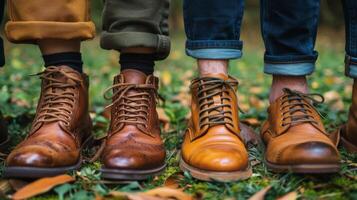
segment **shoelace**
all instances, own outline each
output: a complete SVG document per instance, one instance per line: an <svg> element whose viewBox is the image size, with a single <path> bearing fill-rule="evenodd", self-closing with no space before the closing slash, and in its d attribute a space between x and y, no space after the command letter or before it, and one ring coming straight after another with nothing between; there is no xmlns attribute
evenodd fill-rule
<svg viewBox="0 0 357 200"><path fill-rule="evenodd" d="M200 129L208 125L209 127L219 125L224 125L228 123L229 125L233 126L232 111L230 103L223 103L225 99L229 102L233 101L232 100L229 95L229 90L234 90L234 86L238 85L238 81L224 80L218 78L206 77L201 78L197 79L193 82L198 82L198 86L199 90L198 92L199 114L199 119ZM214 95L215 96L220 96L222 104L216 105L213 99ZM229 109L223 109L227 107Z"/></svg>
<svg viewBox="0 0 357 200"><path fill-rule="evenodd" d="M111 104L107 106L107 108L112 107L115 117L112 121L113 123L112 129L113 128L112 132L123 124L140 125L147 128L148 116L148 112L150 105L150 92L153 90L157 97L157 92L155 86L147 84L136 84L118 83L107 89L104 93L104 98L107 100L112 100ZM114 90L112 96L107 96L108 92ZM128 94L129 92L135 90L132 94ZM147 130L141 130L145 132Z"/></svg>
<svg viewBox="0 0 357 200"><path fill-rule="evenodd" d="M34 124L34 128L39 123L48 123L62 121L65 125L69 126L69 122L72 114L72 110L74 106L75 101L74 97L75 97L74 89L83 81L62 69L57 67L49 67L43 72L34 75L38 76L44 81L48 83L45 85L43 95L43 103L39 110L37 119ZM68 79L72 80L75 83L69 83L69 81L64 82L54 76L64 76Z"/></svg>
<svg viewBox="0 0 357 200"><path fill-rule="evenodd" d="M281 105L281 110L288 108L286 111L282 112L282 126L295 125L306 123L310 123L319 124L313 116L313 111L315 111L321 116L322 116L320 112L312 105L315 104L320 104L324 102L324 98L322 95L315 93L306 94L296 91L291 90L287 88L282 89L287 94L283 98ZM318 97L322 99L320 100L313 97ZM286 122L288 118L291 121ZM289 102L285 105L283 105L287 102ZM310 100L311 102L307 101Z"/></svg>

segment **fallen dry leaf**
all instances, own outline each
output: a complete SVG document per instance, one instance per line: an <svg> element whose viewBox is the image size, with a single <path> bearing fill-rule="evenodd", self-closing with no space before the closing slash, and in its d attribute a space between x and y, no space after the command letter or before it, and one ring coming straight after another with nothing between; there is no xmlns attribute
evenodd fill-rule
<svg viewBox="0 0 357 200"><path fill-rule="evenodd" d="M31 183L27 185L12 195L12 199L16 200L27 199L46 192L50 190L54 187L62 184L74 181L76 180L72 176L66 175L60 175L58 176L47 178L42 178Z"/></svg>
<svg viewBox="0 0 357 200"><path fill-rule="evenodd" d="M271 186L267 186L269 187L266 187L253 195L253 196L248 199L250 200L264 200L264 198L266 194L271 188Z"/></svg>
<svg viewBox="0 0 357 200"><path fill-rule="evenodd" d="M164 183L164 186L167 187L176 189L179 188L179 182L181 179L182 181L184 177L182 173L180 172L181 173L177 173L173 174L166 179Z"/></svg>
<svg viewBox="0 0 357 200"><path fill-rule="evenodd" d="M293 191L294 192L291 192L287 194L286 194L283 196L278 198L277 200L296 200L297 198L297 194L298 196L297 192Z"/></svg>
<svg viewBox="0 0 357 200"><path fill-rule="evenodd" d="M241 123L240 121L239 126L241 130L241 134L246 144L248 144L257 145L259 142L259 138L257 134L255 133L253 129L248 126L244 123Z"/></svg>
<svg viewBox="0 0 357 200"><path fill-rule="evenodd" d="M138 200L166 200L170 199L181 200L193 200L192 196L189 195L183 192L182 190L165 187L160 187L145 192L135 193L131 193L114 191L110 192L108 196L106 197L114 197L117 199ZM109 199L105 197L104 197L104 199Z"/></svg>
<svg viewBox="0 0 357 200"><path fill-rule="evenodd" d="M178 200L192 200L193 198L189 195L183 192L182 190L178 189L174 189L166 187L160 187L158 188L157 188L144 192L144 194L151 195L151 196L160 197L166 199L170 199L170 198Z"/></svg>
<svg viewBox="0 0 357 200"><path fill-rule="evenodd" d="M244 118L246 119L242 119L241 121L251 126L257 127L260 126L260 121L258 119L254 118Z"/></svg>
<svg viewBox="0 0 357 200"><path fill-rule="evenodd" d="M2 196L11 191L12 189L10 184L8 180L0 180L0 196Z"/></svg>
<svg viewBox="0 0 357 200"><path fill-rule="evenodd" d="M164 132L169 132L171 127L170 124L170 119L166 114L163 108L157 108L156 111L157 109L158 117L161 124L162 122Z"/></svg>

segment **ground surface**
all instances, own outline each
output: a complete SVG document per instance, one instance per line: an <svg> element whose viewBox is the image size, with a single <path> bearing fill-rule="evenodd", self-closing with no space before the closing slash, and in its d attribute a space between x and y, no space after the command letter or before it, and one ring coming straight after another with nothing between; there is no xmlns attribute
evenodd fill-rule
<svg viewBox="0 0 357 200"><path fill-rule="evenodd" d="M75 183L61 186L54 191L33 199L58 199L63 193L66 199L92 199L95 193L104 194L111 190L126 191L136 191L150 189L164 184L167 179L177 181L186 191L204 199L246 199L267 186L273 186L266 195L266 199L274 199L290 192L296 191L300 199L357 199L357 156L348 154L340 147L343 160L342 169L339 175L310 176L287 174L282 175L270 173L262 162L262 149L258 147L250 147L251 160L254 166L254 173L250 180L230 183L207 183L192 179L189 174L181 174L178 165L178 159L177 155L186 125L186 117L189 111L188 107L189 101L188 87L191 79L195 74L194 61L184 55L184 38L180 36L174 36L173 50L168 60L158 63L157 74L161 79L161 86L160 93L166 100L163 108L170 121L163 129L163 135L167 149L167 156L168 168L164 174L144 182L135 182L121 185L115 184L106 185L100 182L98 173L99 163L86 164L82 169L81 175L88 178ZM6 68L0 72L0 108L10 124L11 143L9 150L25 136L34 115L36 103L38 98L40 82L38 78L27 75L36 73L42 70L39 52L34 47L26 45L7 45L8 59ZM327 102L317 108L323 113L325 126L330 132L346 121L348 105L350 104L351 80L343 76L343 46L341 34L332 34L328 35L320 34L318 42L318 49L321 55L318 61L316 73L309 80L313 92L319 92L326 97ZM247 45L244 53L244 57L240 62L231 62L231 74L239 79L240 83L239 91L240 107L247 112L241 116L252 124L258 132L259 125L266 117L267 98L269 90L270 77L262 73L262 60L263 50L261 42L254 38L259 36L255 30L247 30L244 36ZM98 39L90 42L86 42L84 46L85 71L89 74L91 83L90 88L91 114L94 119L96 136L105 133L107 120L102 116L103 108L108 103L103 98L102 92L110 86L114 75L118 72L117 53L109 52L98 49Z"/></svg>

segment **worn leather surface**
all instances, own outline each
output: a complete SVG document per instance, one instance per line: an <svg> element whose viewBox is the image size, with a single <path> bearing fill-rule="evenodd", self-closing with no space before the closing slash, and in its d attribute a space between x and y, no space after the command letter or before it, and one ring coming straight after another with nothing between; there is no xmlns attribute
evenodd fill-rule
<svg viewBox="0 0 357 200"><path fill-rule="evenodd" d="M344 139L345 139L352 144L357 147L357 84L355 81L353 85L352 98L352 103L350 107L348 119L348 121L346 125L346 130L343 134Z"/></svg>
<svg viewBox="0 0 357 200"><path fill-rule="evenodd" d="M38 104L36 115L27 138L23 141L11 152L6 161L6 166L41 167L49 168L75 165L80 160L80 151L81 145L90 135L91 124L88 111L88 78L86 74L81 74L66 66L49 67L39 75L42 80L41 95Z"/></svg>
<svg viewBox="0 0 357 200"><path fill-rule="evenodd" d="M102 162L105 168L133 170L146 170L158 168L164 165L165 157L165 151L162 140L160 136L160 129L158 117L156 110L157 91L158 85L158 79L152 75L148 76L136 70L124 70L121 74L115 77L112 89L114 94L112 98L113 102L111 106L111 122L106 144L102 154Z"/></svg>
<svg viewBox="0 0 357 200"><path fill-rule="evenodd" d="M269 162L275 164L285 165L312 164L333 164L339 162L339 154L337 148L327 135L318 113L311 103L310 99L303 96L298 96L285 91L284 94L273 103L272 103L268 109L268 119L263 125L261 132L262 139L266 145L265 159Z"/></svg>
<svg viewBox="0 0 357 200"><path fill-rule="evenodd" d="M238 83L234 78L223 75L225 74L212 75L205 77L196 79L192 81L191 90L192 95L191 112L192 113L184 139L182 147L182 157L186 163L199 169L212 171L223 172L245 170L248 166L248 154L240 135L238 101L235 93L237 89Z"/></svg>

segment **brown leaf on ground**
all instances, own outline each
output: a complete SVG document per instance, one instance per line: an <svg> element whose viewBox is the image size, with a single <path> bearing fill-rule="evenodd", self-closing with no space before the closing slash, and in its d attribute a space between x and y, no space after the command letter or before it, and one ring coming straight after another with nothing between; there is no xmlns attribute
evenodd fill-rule
<svg viewBox="0 0 357 200"><path fill-rule="evenodd" d="M179 188L179 182L184 179L184 177L182 173L180 172L181 173L177 173L173 174L166 179L164 183L164 186L169 188L173 188L175 189Z"/></svg>
<svg viewBox="0 0 357 200"><path fill-rule="evenodd" d="M0 197L5 196L5 194L11 191L12 189L12 188L8 180L0 180Z"/></svg>
<svg viewBox="0 0 357 200"><path fill-rule="evenodd" d="M189 195L183 192L182 190L165 187L160 187L145 192L135 193L118 192L116 191L110 192L108 196L103 198L106 199L110 200L112 196L116 199L138 200L165 200L169 199L182 200L193 200L192 196Z"/></svg>
<svg viewBox="0 0 357 200"><path fill-rule="evenodd" d="M254 130L244 123L241 123L240 121L239 126L241 130L241 134L246 144L248 144L257 145L259 141L258 135L254 132Z"/></svg>
<svg viewBox="0 0 357 200"><path fill-rule="evenodd" d="M57 176L48 178L42 178L31 183L27 185L12 195L12 199L17 200L23 199L27 199L38 195L47 192L53 188L54 187L66 183L76 181L74 180L76 179L71 176L67 175L61 175Z"/></svg>
<svg viewBox="0 0 357 200"><path fill-rule="evenodd" d="M240 120L242 121L242 122L247 124L248 125L255 127L259 127L260 125L260 121L258 119L254 118L248 118Z"/></svg>
<svg viewBox="0 0 357 200"><path fill-rule="evenodd" d="M169 188L167 187L160 187L144 192L144 194L145 194L153 196L158 197L165 199L169 199L184 200L192 200L193 198L189 195L183 192L182 190Z"/></svg>
<svg viewBox="0 0 357 200"><path fill-rule="evenodd" d="M169 132L171 127L170 124L170 119L166 114L163 108L157 108L156 111L157 109L158 117L161 124L162 122L164 132Z"/></svg>
<svg viewBox="0 0 357 200"><path fill-rule="evenodd" d="M287 194L286 194L283 196L278 198L277 200L296 200L298 195L297 192L293 191L294 192L291 192Z"/></svg>
<svg viewBox="0 0 357 200"><path fill-rule="evenodd" d="M271 189L271 186L267 186L269 187L266 187L253 195L253 196L248 199L250 200L264 200L265 198L266 193Z"/></svg>

